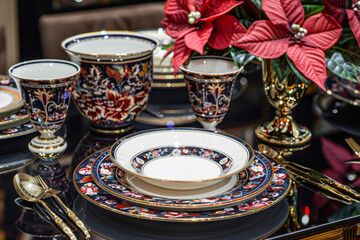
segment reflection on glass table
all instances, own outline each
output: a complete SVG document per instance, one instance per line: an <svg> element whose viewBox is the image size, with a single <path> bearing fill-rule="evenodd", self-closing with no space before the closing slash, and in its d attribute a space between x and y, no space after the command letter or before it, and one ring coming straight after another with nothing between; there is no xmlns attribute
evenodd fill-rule
<svg viewBox="0 0 360 240"><path fill-rule="evenodd" d="M78 215L90 229L94 239L112 238L153 239L230 239L234 238L255 239L264 237L270 239L299 239L303 238L314 239L315 234L325 234L326 239L337 239L331 236L342 236L354 234L360 221L359 212L359 204L354 203L350 205L318 195L304 187L297 185L290 190L285 199L280 200L272 207L258 213L219 221L195 222L173 222L148 220L150 215L158 213L144 211L150 207L142 206L137 209L125 204L123 200L113 199L118 201L116 210L108 210L94 204L78 194L74 188L69 189L74 197L73 207ZM344 139L348 137L356 137L356 123L352 126L347 120L355 114L358 108L351 108L348 115L344 113L342 121L334 122L325 117L336 108L340 112L349 106L342 103L343 107L339 108L337 104L320 105L320 107L327 106L321 113L316 110L319 106L318 98L324 99L332 96L322 95L317 96L308 95L298 107L296 114L299 123L310 120L311 124L306 123L315 135L309 147L285 154L286 160L314 169L341 182L355 189L359 189L358 176L360 172L359 165L343 163L350 159L358 158L347 145ZM69 121L65 123L68 129L67 140L69 144L69 150L59 161L67 170L67 177L71 180L73 172L84 159L99 150L112 145L120 136L106 136L88 131L88 125L79 125L79 121L70 121L81 117L75 112L70 111ZM263 120L251 111L261 112L263 103L259 103L260 99L252 101L253 92L249 84L249 89L231 104L227 117L222 124L222 130L241 138L247 142L256 150L258 145L254 137L254 129ZM3 219L7 219L4 226L4 230L15 239L25 239L31 235L23 233L25 226L20 229L15 229L15 222L23 218L22 208L15 205L14 200L17 196L10 181L15 173L2 174L0 192L4 193L1 201L5 207L2 213ZM1 156L17 152L26 152L26 145L29 138L11 138L6 142L1 140ZM135 131L154 128L154 126L141 123L135 123ZM109 206L115 202L105 200L99 195L98 201L102 201ZM21 171L31 173L34 165L23 168ZM103 190L97 187L85 189L96 193ZM197 122L182 126L191 127L201 127ZM130 216L116 213L118 211L128 211ZM147 217L131 217L140 213ZM326 102L336 101L331 98ZM11 147L16 142L17 148ZM70 130L75 126L77 131ZM315 108L315 115L311 114Z"/></svg>

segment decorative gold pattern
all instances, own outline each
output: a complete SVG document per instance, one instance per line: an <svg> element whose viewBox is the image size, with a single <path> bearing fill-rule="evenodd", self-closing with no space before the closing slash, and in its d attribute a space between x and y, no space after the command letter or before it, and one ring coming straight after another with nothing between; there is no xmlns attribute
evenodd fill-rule
<svg viewBox="0 0 360 240"><path fill-rule="evenodd" d="M311 139L311 132L305 127L299 125L294 121L292 115L291 117L292 110L299 102L306 90L307 84L297 79L296 75L293 71L280 83L279 79L274 70L270 60L263 60L263 78L265 94L270 103L276 110L276 115L273 120L257 127L255 131L256 135L260 141L274 145L285 147L292 147L305 145L309 143Z"/></svg>

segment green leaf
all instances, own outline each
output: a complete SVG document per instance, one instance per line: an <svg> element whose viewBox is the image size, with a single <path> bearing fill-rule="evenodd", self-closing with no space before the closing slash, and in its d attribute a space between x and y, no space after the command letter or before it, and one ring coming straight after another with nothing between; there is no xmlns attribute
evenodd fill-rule
<svg viewBox="0 0 360 240"><path fill-rule="evenodd" d="M343 78L352 81L357 82L357 73L356 66L350 62L346 62L344 58L341 53L337 52L332 55L330 59L328 58L324 59L326 60L327 69L331 71L333 73L341 78Z"/></svg>
<svg viewBox="0 0 360 240"><path fill-rule="evenodd" d="M262 11L262 1L260 0L252 0L250 1L254 4Z"/></svg>
<svg viewBox="0 0 360 240"><path fill-rule="evenodd" d="M174 43L173 41L168 44L166 45L161 45L161 50L168 50L172 45L173 47Z"/></svg>
<svg viewBox="0 0 360 240"><path fill-rule="evenodd" d="M326 57L330 58L333 54L338 53L340 53L343 57L345 61L355 65L356 66L360 66L360 51L350 51L350 50L335 46L333 46L333 47L325 52L326 56Z"/></svg>
<svg viewBox="0 0 360 240"><path fill-rule="evenodd" d="M287 54L285 54L286 58L287 61L289 65L292 70L296 75L299 80L307 84L310 84L311 82L312 81L307 78L302 74L301 73L295 66L291 60L291 59L288 58Z"/></svg>
<svg viewBox="0 0 360 240"><path fill-rule="evenodd" d="M286 60L285 57L282 57L274 59L271 60L272 66L278 78L280 83L292 72L292 70Z"/></svg>
<svg viewBox="0 0 360 240"><path fill-rule="evenodd" d="M241 19L239 20L240 22L244 27L248 29L251 25L253 22L247 19Z"/></svg>
<svg viewBox="0 0 360 240"><path fill-rule="evenodd" d="M315 14L319 13L323 10L324 6L320 5L310 5L307 4L303 5L303 6L305 13L305 18L307 18Z"/></svg>
<svg viewBox="0 0 360 240"><path fill-rule="evenodd" d="M230 52L233 59L236 64L239 68L246 66L247 64L253 60L254 60L255 56L249 53L244 50L233 47L230 47Z"/></svg>

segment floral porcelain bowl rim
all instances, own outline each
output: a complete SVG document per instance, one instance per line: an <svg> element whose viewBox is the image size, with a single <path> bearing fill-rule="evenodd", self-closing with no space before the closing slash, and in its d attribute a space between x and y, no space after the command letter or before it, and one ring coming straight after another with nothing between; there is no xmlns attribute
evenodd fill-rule
<svg viewBox="0 0 360 240"><path fill-rule="evenodd" d="M208 77L218 76L225 75L232 75L237 74L243 71L243 67L239 68L236 69L236 70L220 72L203 72L195 70L188 69L189 65L185 66L184 65L180 67L180 70L182 70L184 74L188 74L189 75L193 74L197 74ZM193 61L205 59L218 60L223 60L231 62L233 65L234 63L234 67L237 67L232 58L212 55L204 55L206 56L201 56L193 57L192 60Z"/></svg>
<svg viewBox="0 0 360 240"><path fill-rule="evenodd" d="M75 35L66 39L61 42L62 49L70 55L73 55L86 58L87 57L93 58L96 60L100 60L104 58L103 60L121 61L124 59L131 59L152 54L153 51L160 45L160 41L158 39L150 37L147 35L138 32L130 31L98 31L96 32L91 32ZM111 54L89 53L72 50L68 47L75 43L81 43L81 40L94 38L98 38L109 39L109 36L122 36L127 38L128 41L131 37L134 39L139 40L143 40L148 42L149 48L145 50L136 51L127 53L113 53Z"/></svg>
<svg viewBox="0 0 360 240"><path fill-rule="evenodd" d="M66 80L79 74L81 69L77 64L69 61L56 59L36 59L38 60L33 60L21 62L14 65L9 68L9 75L15 80L23 80L31 82L39 82L52 84L53 83L66 81ZM75 69L72 71L69 70L68 74L63 74L64 68L58 69L58 73L54 74L54 76L49 75L41 77L28 77L23 74L17 74L15 71L20 68L25 67L30 68L30 65L40 65L44 64L48 65L43 72L45 74L50 74L45 72L49 67L53 68L52 71L56 70L56 65L60 66L61 65L65 66L66 65L73 67ZM29 73L25 74L31 74L30 71L28 70ZM50 65L55 63L55 65ZM36 70L34 74L36 74ZM43 73L39 73L40 75Z"/></svg>
<svg viewBox="0 0 360 240"><path fill-rule="evenodd" d="M162 128L158 129L153 129L134 133L120 139L111 146L110 153L110 160L117 166L124 171L137 176L153 184L157 182L157 186L164 186L168 183L167 188L178 189L190 189L199 188L195 183L205 184L203 185L207 187L209 183L214 184L222 179L230 177L233 175L242 171L249 167L254 158L254 152L250 145L238 138L228 134L193 128L175 128L171 129ZM131 161L139 152L143 152L144 149L149 149L159 147L165 145L169 146L174 143L169 144L170 138L165 139L166 136L177 139L176 145L181 148L182 142L180 141L186 141L185 146L196 145L200 148L202 143L204 148L217 150L225 153L232 158L233 164L229 170L219 176L198 180L190 180L166 179L147 176L140 172L137 172L135 168L131 165ZM220 146L208 146L211 144L218 144L221 142ZM197 141L200 137L203 141L198 143ZM161 143L164 140L167 144ZM193 138L195 134L198 138ZM204 137L207 137L207 141L205 141ZM174 186L170 184L179 184ZM191 141L196 142L194 145ZM223 150L226 145L227 149ZM134 144L135 142L135 146L130 146ZM161 141L157 142L160 138Z"/></svg>

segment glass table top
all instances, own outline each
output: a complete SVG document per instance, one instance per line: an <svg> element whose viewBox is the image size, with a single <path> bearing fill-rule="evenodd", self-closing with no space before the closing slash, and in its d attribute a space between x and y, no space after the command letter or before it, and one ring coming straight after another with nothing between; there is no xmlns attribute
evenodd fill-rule
<svg viewBox="0 0 360 240"><path fill-rule="evenodd" d="M266 238L271 239L312 239L311 236L325 233L326 239L334 239L342 234L351 234L360 222L360 204L349 205L323 197L296 183L287 197L270 211L261 213L263 215L212 222L196 223L174 223L153 221L118 215L100 208L83 199L73 188L71 183L72 173L78 164L96 151L112 145L120 136L103 135L90 131L88 122L81 117L73 104L60 135L66 136L68 144L67 152L58 160L67 173L61 178L66 180L69 185L62 186L60 181L54 184L66 189L68 193L65 197L71 202L78 215L87 223L93 234L94 239L108 238L113 239L129 239L218 239L231 239L235 238L250 239ZM310 146L304 149L285 154L287 160L315 169L355 189L360 189L360 165L343 163L345 160L358 159L345 142L344 138L360 136L359 121L360 109L343 103L323 93L314 92L307 95L296 109L295 120L311 129L313 136ZM36 133L0 140L0 207L0 234L8 239L27 239L38 236L47 237L59 237L58 233L51 228L28 208L22 208L14 201L18 197L12 185L12 179L15 173L20 172L32 173L38 163L27 150L27 144ZM241 138L250 144L254 149L258 149L258 144L253 130L260 124L272 118L274 110L259 92L261 83L255 79L241 95L232 101L228 114L219 126L221 130ZM164 127L137 122L133 131ZM202 127L196 122L186 123L175 127ZM350 230L344 232L343 227Z"/></svg>

